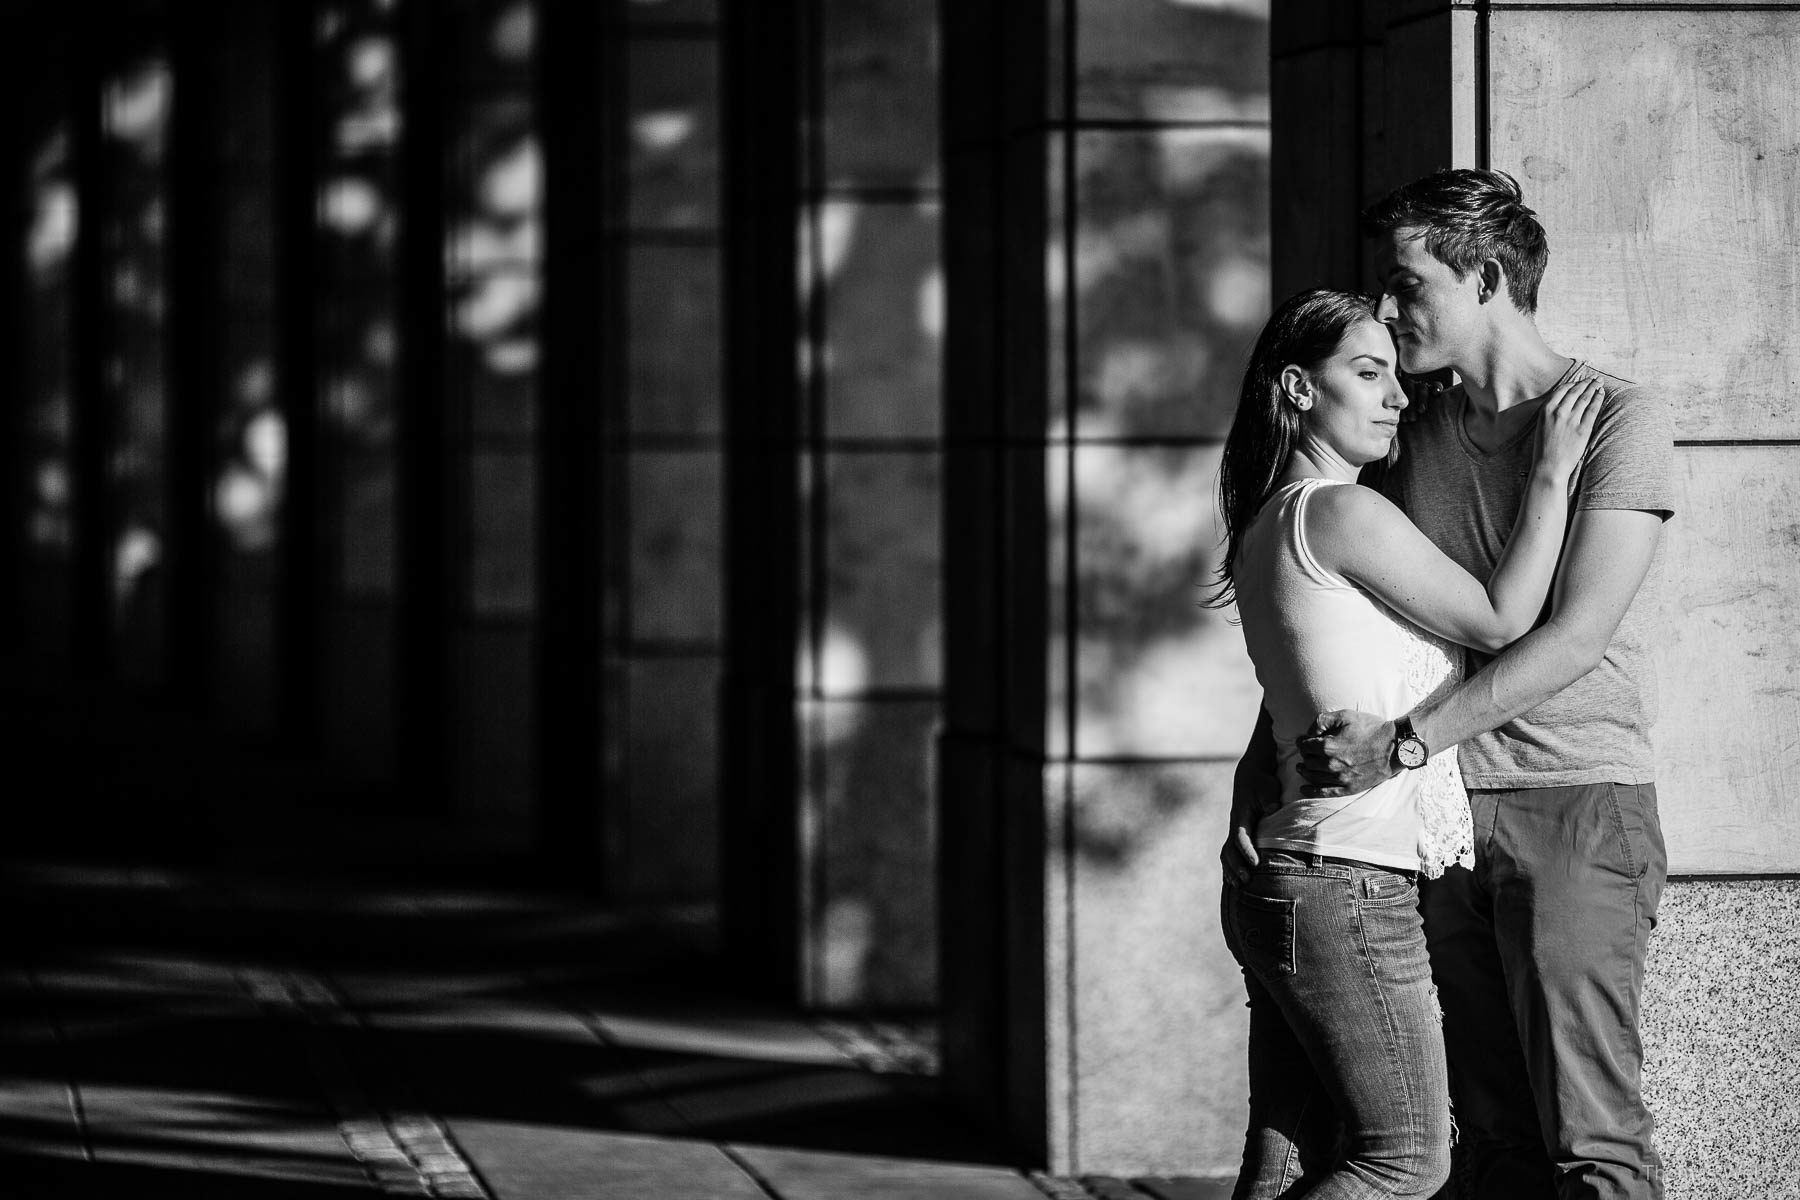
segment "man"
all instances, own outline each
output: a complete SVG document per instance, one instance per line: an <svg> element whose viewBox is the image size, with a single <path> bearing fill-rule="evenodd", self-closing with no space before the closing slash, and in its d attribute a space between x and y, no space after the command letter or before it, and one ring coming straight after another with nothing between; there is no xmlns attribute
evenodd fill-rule
<svg viewBox="0 0 1800 1200"><path fill-rule="evenodd" d="M1513 523L1532 453L1533 422L1549 391L1571 374L1597 374L1607 395L1576 483L1570 526L1547 615L1534 630L1491 660L1472 652L1463 684L1408 714L1325 713L1302 741L1303 774L1317 795L1353 794L1437 751L1456 745L1475 820L1475 866L1423 883L1421 906L1442 1006L1455 1109L1473 1194L1483 1199L1661 1197L1662 1173L1640 1089L1638 1018L1645 950L1666 871L1648 734L1657 701L1650 652L1660 525L1671 515L1669 418L1654 395L1552 350L1535 327L1536 293L1548 255L1546 238L1511 177L1499 172L1449 169L1400 188L1363 214L1384 292L1377 313L1393 334L1402 368L1413 374L1452 367L1461 379L1402 431L1402 452L1383 487L1442 550L1479 579L1490 575ZM1251 832L1273 768L1265 721L1241 764L1224 866L1239 877L1257 861Z"/></svg>

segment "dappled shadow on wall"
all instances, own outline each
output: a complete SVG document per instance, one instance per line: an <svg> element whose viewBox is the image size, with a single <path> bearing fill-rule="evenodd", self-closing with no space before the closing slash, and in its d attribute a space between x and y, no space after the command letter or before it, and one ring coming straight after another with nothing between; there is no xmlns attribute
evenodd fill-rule
<svg viewBox="0 0 1800 1200"><path fill-rule="evenodd" d="M931 6L884 0L825 0L817 5L820 86L807 163L813 201L802 214L800 269L805 307L802 491L802 627L798 685L801 696L808 1001L828 1007L920 1008L936 1002L935 836L933 742L941 708L942 662L941 528L943 275L936 159L936 15Z"/></svg>
<svg viewBox="0 0 1800 1200"><path fill-rule="evenodd" d="M1078 789L1074 816L1077 844L1101 863L1122 863L1189 803L1193 775L1172 763L1237 756L1261 698L1232 617L1199 606L1218 568L1221 534L1215 502L1219 444L1230 424L1247 351L1269 308L1267 24L1261 5L1131 2L1080 5L1075 111L1081 121L1129 120L1127 126L1079 127L1052 158L1051 189L1057 208L1051 248L1053 414L1047 486L1051 520L1052 610L1057 637L1047 735L1053 756L1138 763L1144 779L1132 822L1090 811Z"/></svg>
<svg viewBox="0 0 1800 1200"><path fill-rule="evenodd" d="M73 533L73 466L70 456L72 412L69 350L72 258L78 228L78 203L71 160L70 128L66 119L43 121L35 134L26 185L30 218L23 237L29 299L24 311L26 354L21 374L25 388L21 437L27 471L23 481L26 558L25 568L31 578L20 586L29 606L23 643L50 657L58 657L69 644L69 565Z"/></svg>
<svg viewBox="0 0 1800 1200"><path fill-rule="evenodd" d="M397 151L403 132L399 104L400 74L393 18L386 5L367 0L348 0L321 8L316 32L325 127L318 201L320 387L329 470L325 483L334 595L364 599L391 598L394 586L396 531L395 493L396 371L400 354L395 271L401 217L397 200Z"/></svg>
<svg viewBox="0 0 1800 1200"><path fill-rule="evenodd" d="M159 53L131 63L105 82L103 94L104 134L102 168L109 182L104 207L87 227L99 231L107 281L106 303L110 346L104 374L109 442L106 449L112 618L121 674L137 683L159 683L163 667L162 611L165 600L166 479L168 386L164 347L167 294L165 258L168 190L165 170L173 82L167 56Z"/></svg>

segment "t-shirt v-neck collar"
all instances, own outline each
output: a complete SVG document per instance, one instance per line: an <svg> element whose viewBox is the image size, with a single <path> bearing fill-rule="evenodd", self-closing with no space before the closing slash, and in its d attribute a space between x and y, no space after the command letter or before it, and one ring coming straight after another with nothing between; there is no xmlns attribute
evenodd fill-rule
<svg viewBox="0 0 1800 1200"><path fill-rule="evenodd" d="M1534 433L1542 411L1542 405L1509 439L1492 449L1484 449L1476 443L1467 430L1466 417L1469 400L1466 385L1459 385L1454 391L1457 397L1456 408L1451 416L1459 446L1470 457L1478 461L1490 461L1509 454ZM1587 365L1585 360L1572 359L1571 364L1548 390L1553 391Z"/></svg>

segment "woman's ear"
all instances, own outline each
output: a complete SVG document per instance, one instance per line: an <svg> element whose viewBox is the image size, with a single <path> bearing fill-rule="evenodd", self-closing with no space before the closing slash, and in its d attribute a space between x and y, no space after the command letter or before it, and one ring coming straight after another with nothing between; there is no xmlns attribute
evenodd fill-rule
<svg viewBox="0 0 1800 1200"><path fill-rule="evenodd" d="M1313 405L1314 389L1305 371L1294 365L1284 367L1279 377L1279 386L1284 400L1300 411L1306 411Z"/></svg>

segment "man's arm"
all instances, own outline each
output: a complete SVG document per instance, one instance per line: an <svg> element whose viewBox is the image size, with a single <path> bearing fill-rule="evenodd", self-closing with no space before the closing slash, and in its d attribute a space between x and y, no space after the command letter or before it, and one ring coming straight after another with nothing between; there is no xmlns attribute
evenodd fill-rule
<svg viewBox="0 0 1800 1200"><path fill-rule="evenodd" d="M1279 805L1280 792L1271 719L1265 706L1260 708L1249 742L1235 772L1228 836L1220 855L1225 878L1243 882L1260 860L1253 839L1256 825L1262 816Z"/></svg>
<svg viewBox="0 0 1800 1200"><path fill-rule="evenodd" d="M1657 513L1625 509L1596 509L1577 512L1555 585L1551 617L1449 693L1413 712L1414 729L1434 753L1497 727L1537 706L1597 666L1650 566L1663 523ZM1395 722L1367 713L1339 710L1321 715L1300 742L1302 776L1311 785L1306 794L1330 796L1365 790L1397 772L1390 760Z"/></svg>

